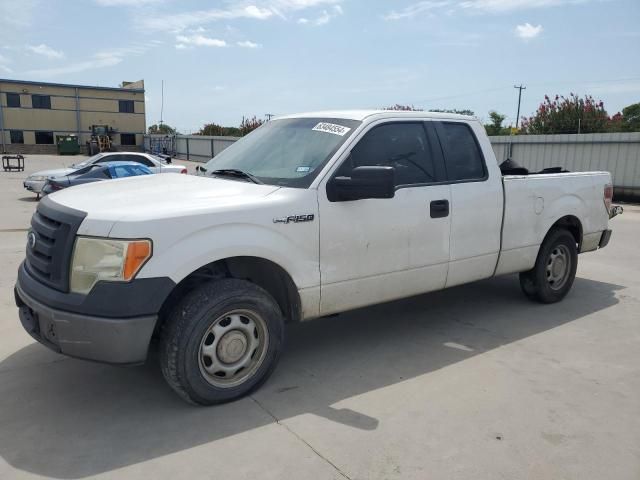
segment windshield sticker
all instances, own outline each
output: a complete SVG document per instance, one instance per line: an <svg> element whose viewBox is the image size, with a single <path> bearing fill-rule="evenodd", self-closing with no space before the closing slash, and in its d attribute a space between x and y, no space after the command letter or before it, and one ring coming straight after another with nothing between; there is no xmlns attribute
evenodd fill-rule
<svg viewBox="0 0 640 480"><path fill-rule="evenodd" d="M351 130L351 128L346 127L339 125L330 123L320 122L311 130L334 134L339 136L343 136Z"/></svg>
<svg viewBox="0 0 640 480"><path fill-rule="evenodd" d="M300 166L296 168L296 172L299 173L306 173L310 171L311 169L311 167L307 166Z"/></svg>

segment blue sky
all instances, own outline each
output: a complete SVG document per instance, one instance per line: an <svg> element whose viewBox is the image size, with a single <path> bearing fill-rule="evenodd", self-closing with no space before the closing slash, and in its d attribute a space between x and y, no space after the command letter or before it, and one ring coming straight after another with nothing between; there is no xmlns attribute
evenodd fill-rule
<svg viewBox="0 0 640 480"><path fill-rule="evenodd" d="M116 87L123 80L146 80L148 126L160 119L161 80L165 82L164 121L185 132L196 131L205 121L237 126L243 115L281 114L322 109L377 108L396 103L411 104L424 108L468 108L484 119L492 108L515 120L517 97L513 84L524 84L522 115L531 114L545 94L590 93L603 101L610 114L640 100L640 0L404 0L384 1L344 0L254 0L242 1L146 0L0 0L0 77Z"/></svg>

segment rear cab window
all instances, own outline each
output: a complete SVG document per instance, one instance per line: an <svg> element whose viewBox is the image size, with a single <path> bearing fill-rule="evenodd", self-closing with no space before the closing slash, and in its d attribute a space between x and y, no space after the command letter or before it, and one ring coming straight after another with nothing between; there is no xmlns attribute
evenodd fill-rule
<svg viewBox="0 0 640 480"><path fill-rule="evenodd" d="M466 123L462 122L434 122L444 157L449 181L456 182L482 181L488 178L485 160L476 137L470 126Z"/></svg>

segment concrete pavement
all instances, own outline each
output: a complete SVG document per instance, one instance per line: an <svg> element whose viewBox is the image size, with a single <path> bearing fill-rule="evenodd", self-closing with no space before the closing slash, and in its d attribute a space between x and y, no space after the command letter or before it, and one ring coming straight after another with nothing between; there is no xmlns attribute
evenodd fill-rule
<svg viewBox="0 0 640 480"><path fill-rule="evenodd" d="M0 478L123 478L466 479L640 479L640 283L640 207L625 206L625 214L612 221L614 234L607 249L579 256L578 278L568 298L556 305L532 304L520 293L517 276L507 276L288 327L286 351L273 377L251 397L223 406L204 408L185 404L165 384L153 357L144 367L119 368L62 357L33 342L19 325L12 289L17 267L22 258L29 218L37 203L20 185L25 173L0 173L0 415ZM27 173L70 163L78 157L27 157Z"/></svg>

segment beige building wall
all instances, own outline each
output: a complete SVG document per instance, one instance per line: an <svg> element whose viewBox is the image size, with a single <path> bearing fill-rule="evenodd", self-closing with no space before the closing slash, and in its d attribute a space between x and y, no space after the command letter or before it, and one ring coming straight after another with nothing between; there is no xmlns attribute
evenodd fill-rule
<svg viewBox="0 0 640 480"><path fill-rule="evenodd" d="M146 130L145 113L144 82L123 82L124 88L112 88L54 84L7 80L0 79L0 127L4 130L0 134L0 150L4 139L5 151L10 152L48 151L55 150L55 145L36 145L36 132L52 132L54 143L56 135L77 134L82 147L90 139L91 125L107 125L114 130L113 141L116 148L123 149L141 148L143 144L143 136ZM49 96L51 108L33 108L33 95ZM19 95L20 107L9 107L6 93ZM11 144L11 130L22 132L23 144ZM133 112L120 112L120 101L128 101L128 106L133 105ZM129 141L135 135L135 146L122 145L122 134L127 134Z"/></svg>

